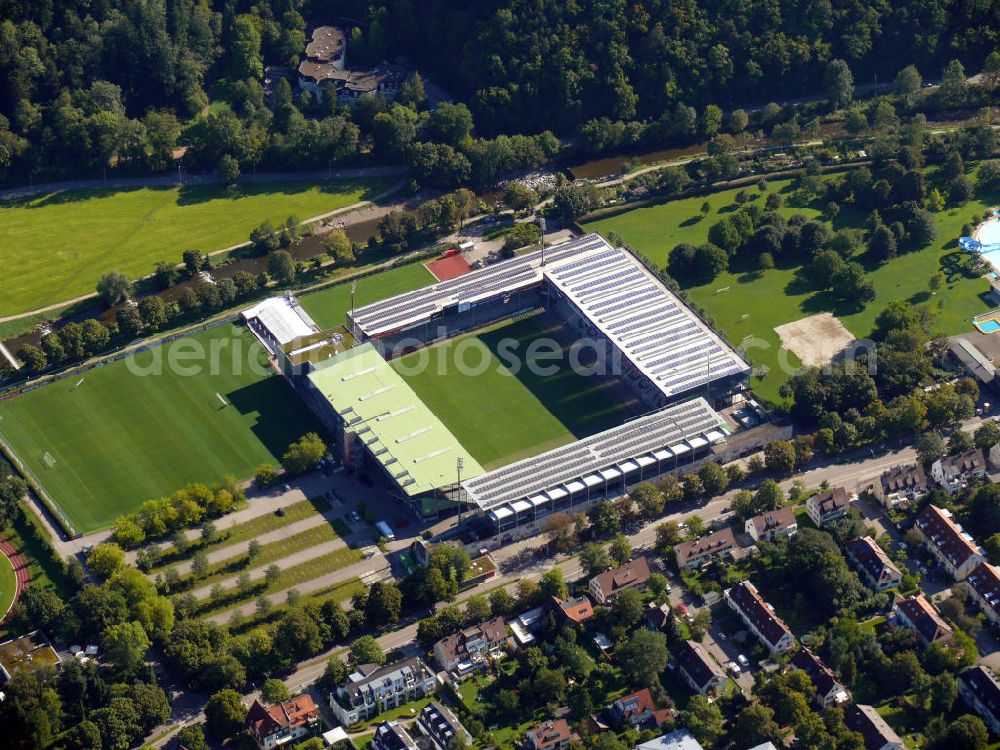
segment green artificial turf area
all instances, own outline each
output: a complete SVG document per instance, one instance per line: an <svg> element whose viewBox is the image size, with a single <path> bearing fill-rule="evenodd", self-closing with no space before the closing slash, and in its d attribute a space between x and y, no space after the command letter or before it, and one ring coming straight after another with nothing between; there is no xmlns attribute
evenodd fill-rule
<svg viewBox="0 0 1000 750"><path fill-rule="evenodd" d="M512 369L510 351L523 362L528 345L542 337L561 337L564 327L549 316L538 316L453 339L392 361L393 366L474 457L488 470L618 425L641 410L622 388L614 388L611 378L575 373L565 356L540 364L557 367L553 374L536 374L527 366Z"/></svg>
<svg viewBox="0 0 1000 750"><path fill-rule="evenodd" d="M136 510L143 501L169 494L190 481L216 482L228 475L246 479L261 462L275 463L291 443L307 431L320 429L317 421L283 379L270 373L257 362L261 350L247 329L224 325L121 361L55 382L0 403L0 433L66 515L77 532L89 532L109 525L120 515ZM153 371L145 376L131 372L128 362ZM214 356L183 358L198 351L220 353ZM153 367L154 356L162 359L162 368ZM229 404L222 407L218 394Z"/></svg>
<svg viewBox="0 0 1000 750"><path fill-rule="evenodd" d="M355 305L359 307L435 283L436 279L425 267L422 263L410 263L359 279L356 283ZM301 297L300 302L306 311L321 328L326 329L346 323L346 316L351 308L351 282L345 282Z"/></svg>
<svg viewBox="0 0 1000 750"><path fill-rule="evenodd" d="M12 563L8 557L0 552L0 618L3 618L12 605L16 591L16 575Z"/></svg>
<svg viewBox="0 0 1000 750"><path fill-rule="evenodd" d="M959 252L956 244L963 224L985 213L990 204L975 199L960 207L950 206L935 215L938 237L927 247L907 253L881 265L860 249L855 259L863 264L878 296L861 309L836 302L828 292L815 292L796 266L782 266L762 272L724 272L709 283L685 288L692 302L702 307L734 346L747 339L747 353L755 365L768 368L764 378L752 377L751 385L763 399L778 403L780 386L801 363L793 353L782 350L774 327L823 312L832 312L857 339L871 335L876 317L893 298L916 304L927 304L935 316L931 331L950 335L971 331L971 317L992 307L981 296L989 290L988 281L969 271L970 257ZM660 203L587 224L586 230L620 234L628 244L662 267L670 251L677 243L686 242L697 246L707 241L709 227L723 216L739 208L734 199L738 190L727 190L712 195ZM812 219L819 216L818 205L795 204L789 180L768 183L768 193L777 190L786 199L781 214L800 213ZM863 228L865 216L847 207L830 223L831 229ZM940 269L947 281L936 294L929 293L929 280ZM927 171L928 188L939 186L935 169ZM707 200L712 209L701 219L700 206ZM751 195L759 194L756 187L744 188ZM767 194L760 194L755 200L762 201Z"/></svg>
<svg viewBox="0 0 1000 750"><path fill-rule="evenodd" d="M15 314L91 293L102 274L115 268L135 278L151 273L157 260L180 262L182 251L195 248L207 253L245 241L250 231L266 219L278 224L292 214L301 220L370 198L389 187L386 180L258 182L230 189L220 185L108 190L67 191L0 201L0 266L5 269L4 295L0 295L0 315Z"/></svg>

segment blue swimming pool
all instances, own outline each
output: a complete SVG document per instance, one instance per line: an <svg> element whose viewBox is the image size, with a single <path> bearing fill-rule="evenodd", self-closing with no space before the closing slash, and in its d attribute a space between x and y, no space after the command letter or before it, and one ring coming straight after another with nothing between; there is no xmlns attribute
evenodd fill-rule
<svg viewBox="0 0 1000 750"><path fill-rule="evenodd" d="M1000 330L1000 321L994 319L991 319L984 321L973 324L983 333L994 333Z"/></svg>

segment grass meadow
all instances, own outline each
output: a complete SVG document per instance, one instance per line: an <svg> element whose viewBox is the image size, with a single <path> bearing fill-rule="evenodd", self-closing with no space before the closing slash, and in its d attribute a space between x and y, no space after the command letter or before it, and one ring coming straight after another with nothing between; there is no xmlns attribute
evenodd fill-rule
<svg viewBox="0 0 1000 750"><path fill-rule="evenodd" d="M938 237L928 246L881 264L868 257L863 247L855 259L865 266L868 278L875 286L877 297L862 309L837 303L827 292L813 291L796 266L782 266L762 272L725 272L710 283L685 288L690 300L702 307L734 346L751 337L762 343L747 352L754 364L768 368L766 376L752 378L752 385L759 396L773 402L780 401L779 387L788 377L782 362L795 369L801 364L794 354L781 351L774 327L826 311L835 314L857 339L871 335L876 317L892 298L929 306L935 314L932 331L951 335L971 331L971 317L992 307L982 297L990 289L987 280L969 271L969 258L958 251L957 242L963 224L987 211L989 204L975 199L960 207L950 206L935 214ZM731 189L710 195L664 202L586 224L587 231L619 233L630 246L660 266L665 266L670 249L682 241L697 245L706 242L710 225L739 207L735 200L737 189ZM787 216L797 212L816 219L820 214L817 205L802 205L794 203L790 180L769 182L768 192L779 191L786 200L780 212ZM835 229L863 227L864 216L845 208L830 225ZM935 295L929 291L929 280L940 269L947 281ZM753 186L745 190L761 202L766 195ZM937 183L933 169L927 173L929 188ZM700 206L707 200L712 210L702 216Z"/></svg>
<svg viewBox="0 0 1000 750"><path fill-rule="evenodd" d="M387 180L257 182L230 189L220 185L108 190L64 191L0 201L0 267L5 268L4 294L0 296L0 316L16 314L91 293L102 274L115 268L135 278L151 273L157 260L180 262L183 250L196 249L208 253L245 241L250 231L266 219L278 224L292 214L301 220L373 197L389 185Z"/></svg>

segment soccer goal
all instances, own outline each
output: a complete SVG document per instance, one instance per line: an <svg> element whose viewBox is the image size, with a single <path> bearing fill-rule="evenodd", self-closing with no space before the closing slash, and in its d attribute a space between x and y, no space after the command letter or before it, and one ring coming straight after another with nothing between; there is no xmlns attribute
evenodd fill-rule
<svg viewBox="0 0 1000 750"><path fill-rule="evenodd" d="M43 463L50 469L56 467L56 461L54 457L47 451L43 454L42 459Z"/></svg>
<svg viewBox="0 0 1000 750"><path fill-rule="evenodd" d="M216 392L217 404L220 410L228 406L229 404L221 393Z"/></svg>

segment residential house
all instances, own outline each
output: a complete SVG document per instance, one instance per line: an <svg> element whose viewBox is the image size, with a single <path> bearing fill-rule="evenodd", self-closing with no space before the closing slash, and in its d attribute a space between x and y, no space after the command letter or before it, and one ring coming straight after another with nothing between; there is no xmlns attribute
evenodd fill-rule
<svg viewBox="0 0 1000 750"><path fill-rule="evenodd" d="M376 750L418 750L418 745L402 723L396 720L381 723L377 728L371 742L371 749Z"/></svg>
<svg viewBox="0 0 1000 750"><path fill-rule="evenodd" d="M683 542L674 546L674 553L678 569L691 568L697 568L708 562L730 555L737 546L733 532L731 528L727 527L708 535L692 541Z"/></svg>
<svg viewBox="0 0 1000 750"><path fill-rule="evenodd" d="M702 695L706 695L720 692L727 682L727 677L717 663L700 644L692 640L685 640L678 643L674 650L674 656L681 674L691 689Z"/></svg>
<svg viewBox="0 0 1000 750"><path fill-rule="evenodd" d="M659 727L669 716L669 709L656 710L650 691L645 688L617 699L612 703L611 710L617 724L621 726L638 727L652 723Z"/></svg>
<svg viewBox="0 0 1000 750"><path fill-rule="evenodd" d="M526 746L531 750L564 750L569 746L572 736L569 725L565 719L553 719L531 728L525 735Z"/></svg>
<svg viewBox="0 0 1000 750"><path fill-rule="evenodd" d="M833 672L820 657L807 648L803 647L792 658L791 663L794 668L804 671L810 678L816 691L815 698L818 705L824 709L850 701L850 694L845 686L839 682Z"/></svg>
<svg viewBox="0 0 1000 750"><path fill-rule="evenodd" d="M745 531L755 542L766 541L773 541L780 537L789 537L797 533L797 522L794 510L790 505L775 510L766 512L748 519L745 523Z"/></svg>
<svg viewBox="0 0 1000 750"><path fill-rule="evenodd" d="M564 601L557 597L553 597L553 608L559 621L563 623L571 623L575 625L581 625L591 618L594 614L593 606L589 598L585 596L578 596Z"/></svg>
<svg viewBox="0 0 1000 750"><path fill-rule="evenodd" d="M688 729L684 728L673 731L670 733L637 745L636 750L704 750L703 746L697 741Z"/></svg>
<svg viewBox="0 0 1000 750"><path fill-rule="evenodd" d="M480 624L442 638L433 647L435 661L440 669L449 672L454 671L464 674L474 669L485 667L491 659L501 658L508 635L505 622L502 617L497 617Z"/></svg>
<svg viewBox="0 0 1000 750"><path fill-rule="evenodd" d="M985 560L985 555L975 543L971 535L966 532L954 521L951 512L929 503L920 511L915 520L913 528L919 533L927 549L949 573L956 581L964 579L977 565Z"/></svg>
<svg viewBox="0 0 1000 750"><path fill-rule="evenodd" d="M897 466L883 473L873 488L873 493L880 503L887 509L917 503L929 492L928 481L922 467L918 464Z"/></svg>
<svg viewBox="0 0 1000 750"><path fill-rule="evenodd" d="M645 556L639 556L634 560L612 570L595 575L589 582L589 590L594 601L600 604L608 604L614 601L620 592L629 588L644 588L650 576L650 571Z"/></svg>
<svg viewBox="0 0 1000 750"><path fill-rule="evenodd" d="M672 608L667 603L659 605L651 601L647 606L644 617L646 626L649 629L658 632L667 632L674 615Z"/></svg>
<svg viewBox="0 0 1000 750"><path fill-rule="evenodd" d="M260 750L268 750L312 734L319 724L319 715L318 708L309 694L301 694L281 703L267 706L255 699L247 713L246 724L248 731Z"/></svg>
<svg viewBox="0 0 1000 750"><path fill-rule="evenodd" d="M893 608L894 614L899 624L910 629L916 633L922 645L926 647L932 642L947 640L952 637L953 631L944 621L923 594L903 598L897 596Z"/></svg>
<svg viewBox="0 0 1000 750"><path fill-rule="evenodd" d="M968 576L965 581L970 595L984 614L988 622L995 626L1000 624L1000 569L986 562L981 562Z"/></svg>
<svg viewBox="0 0 1000 750"><path fill-rule="evenodd" d="M845 723L850 730L860 733L863 737L866 750L901 750L905 747L901 739L874 707L862 704L853 704L846 707L844 711Z"/></svg>
<svg viewBox="0 0 1000 750"><path fill-rule="evenodd" d="M1000 734L1000 683L990 669L982 665L978 665L969 668L961 673L958 678L958 688L959 694L970 708L975 711L994 735Z"/></svg>
<svg viewBox="0 0 1000 750"><path fill-rule="evenodd" d="M536 641L535 634L543 627L545 610L541 607L536 607L521 614L511 619L508 624L513 635L516 645L523 648L532 644Z"/></svg>
<svg viewBox="0 0 1000 750"><path fill-rule="evenodd" d="M861 575L862 580L871 588L879 592L899 585L903 574L871 536L866 536L846 542L845 546L848 558Z"/></svg>
<svg viewBox="0 0 1000 750"><path fill-rule="evenodd" d="M450 709L435 700L422 709L417 719L417 725L423 735L429 739L431 747L425 750L453 750L456 741L463 746L470 746L473 738Z"/></svg>
<svg viewBox="0 0 1000 750"><path fill-rule="evenodd" d="M843 487L822 491L810 497L806 503L806 510L809 517L818 528L826 524L839 519L845 516L850 507L851 498Z"/></svg>
<svg viewBox="0 0 1000 750"><path fill-rule="evenodd" d="M728 606L736 612L751 631L771 653L785 653L795 646L796 640L788 627L774 611L770 604L766 602L752 583L748 581L744 581L725 591L725 596Z"/></svg>
<svg viewBox="0 0 1000 750"><path fill-rule="evenodd" d="M965 489L972 480L984 478L987 470L984 452L978 447L970 451L954 456L946 456L934 462L931 467L931 476L949 495Z"/></svg>
<svg viewBox="0 0 1000 750"><path fill-rule="evenodd" d="M411 657L383 666L363 665L329 696L329 706L343 726L348 726L373 718L382 712L434 693L436 689L436 676L418 657Z"/></svg>

